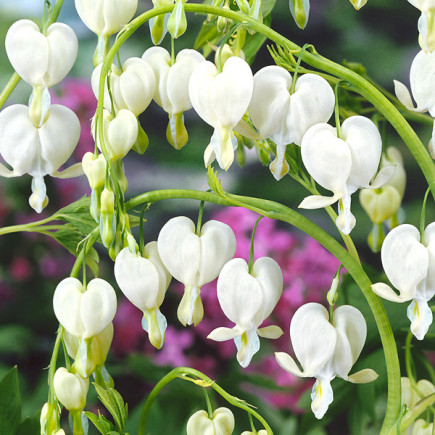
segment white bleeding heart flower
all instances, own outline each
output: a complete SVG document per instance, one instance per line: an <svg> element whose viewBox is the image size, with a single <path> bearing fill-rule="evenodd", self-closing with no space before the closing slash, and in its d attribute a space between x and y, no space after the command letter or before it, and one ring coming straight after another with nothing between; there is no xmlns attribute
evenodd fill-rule
<svg viewBox="0 0 435 435"><path fill-rule="evenodd" d="M430 381L423 379L419 380L416 385L418 392L413 388L410 379L406 377L401 377L401 393L402 391L401 399L402 405L405 404L409 408L413 407L418 401L425 397L435 393L435 386ZM421 393L421 397L419 393Z"/></svg>
<svg viewBox="0 0 435 435"><path fill-rule="evenodd" d="M78 374L70 373L66 368L62 367L56 370L53 381L53 387L57 398L68 411L79 411L83 410L86 404L86 398L89 386L89 378L83 378Z"/></svg>
<svg viewBox="0 0 435 435"><path fill-rule="evenodd" d="M164 342L167 323L165 316L161 313L159 308L163 302L165 294L171 280L171 276L162 262L159 255L157 247L157 242L151 242L144 246L144 258L140 254L132 253L128 247L124 248L116 257L114 271L116 280L120 288L124 294L130 301L134 305L142 311L144 315L142 322L144 329L148 332L150 341L157 350L161 348Z"/></svg>
<svg viewBox="0 0 435 435"><path fill-rule="evenodd" d="M111 161L121 159L126 156L135 143L138 135L138 124L136 116L130 111L122 108L114 117L108 110L104 109L103 112L103 131L104 143ZM97 145L100 151L102 150L100 141L97 135ZM96 117L94 118L92 131L95 131L94 125Z"/></svg>
<svg viewBox="0 0 435 435"><path fill-rule="evenodd" d="M156 81L153 71L148 63L140 58L134 57L126 60L122 66L121 72L115 65L112 65L112 70L110 74L110 87L113 99L113 103L116 113L122 109L126 109L138 116L148 107L153 97L156 86ZM98 99L100 77L101 75L102 63L93 70L91 82L94 94ZM106 83L105 85L104 106L107 110L111 110L111 102Z"/></svg>
<svg viewBox="0 0 435 435"><path fill-rule="evenodd" d="M299 308L293 316L290 326L290 334L294 352L302 368L302 372L292 357L284 352L275 353L277 362L284 370L298 377L315 377L316 381L313 387L311 395L312 401L311 407L314 414L318 419L322 418L333 400L333 393L330 383L336 376L353 383L363 383L370 382L376 379L378 375L372 369L365 369L349 376L349 372L361 353L366 339L367 328L365 320L360 311L353 307L345 305L339 307L334 311L332 324L330 324L328 310L318 303L308 303Z"/></svg>
<svg viewBox="0 0 435 435"><path fill-rule="evenodd" d="M10 61L13 67L23 80L35 87L50 87L60 82L70 71L76 59L78 51L78 40L73 30L65 24L61 23L54 23L48 27L45 35L41 33L39 27L33 22L29 20L19 20L10 27L7 33L5 41L6 51Z"/></svg>
<svg viewBox="0 0 435 435"><path fill-rule="evenodd" d="M87 285L86 291L84 291L82 282L75 278L70 277L61 281L56 288L53 299L54 312L59 322L67 331L73 335L86 340L99 334L112 322L116 312L116 294L112 286L107 282L98 278L91 280Z"/></svg>
<svg viewBox="0 0 435 435"><path fill-rule="evenodd" d="M288 171L288 165L285 159L285 153L286 145L293 143L300 146L304 135L309 128L318 123L326 123L333 113L335 102L333 90L326 80L316 74L306 74L298 77L295 84L294 92L290 93L292 85L292 77L288 71L278 66L268 66L258 71L254 76L254 85L252 97L249 107L249 114L254 125L257 129L261 139L271 138L277 145L277 156L270 166L272 173L277 180L281 179Z"/></svg>
<svg viewBox="0 0 435 435"><path fill-rule="evenodd" d="M188 421L186 431L187 435L232 435L235 425L235 421L233 413L228 408L220 407L214 411L211 418L209 416L207 412L203 410L198 411L191 416Z"/></svg>
<svg viewBox="0 0 435 435"><path fill-rule="evenodd" d="M417 339L422 340L433 320L433 315L428 303L435 294L435 223L430 223L424 231L424 244L420 239L420 233L413 225L405 224L399 226L390 231L382 245L381 258L384 270L389 280L399 292L398 295L389 285L382 283L372 284L373 291L381 297L393 302L406 302L412 300L407 311L407 315L411 322L411 331Z"/></svg>
<svg viewBox="0 0 435 435"><path fill-rule="evenodd" d="M251 272L245 260L238 258L232 259L223 267L218 279L217 288L217 293L220 306L227 317L236 324L233 328L220 327L211 332L207 338L217 341L225 341L233 338L237 347L237 359L242 367L247 367L253 356L260 348L259 336L274 339L279 338L283 332L278 326L270 326L259 328L266 318L271 314L282 294L283 282L283 276L280 267L272 258L263 257L254 262Z"/></svg>
<svg viewBox="0 0 435 435"><path fill-rule="evenodd" d="M319 185L333 192L333 197L317 195L306 197L299 206L301 208L312 209L325 207L339 201L338 216L336 222L338 228L345 234L349 234L355 225L355 218L350 210L351 196L358 188L378 188L387 182L392 176L394 172L394 166L384 167L379 173L374 181L370 182L377 172L382 150L382 142L378 129L372 121L362 116L352 116L344 121L341 127L342 138L337 137L337 129L327 124L318 124L308 129L302 140L301 149L302 160L308 172Z"/></svg>
<svg viewBox="0 0 435 435"><path fill-rule="evenodd" d="M211 138L209 147L213 150L214 155L222 169L228 170L234 159L234 151L237 146L237 141L234 135L233 130L242 118L248 108L253 93L253 76L249 65L242 59L238 57L230 57L225 63L220 74L215 65L208 61L200 63L194 71L189 82L189 95L193 108L203 120L214 128L214 132ZM211 160L207 156L206 165Z"/></svg>
<svg viewBox="0 0 435 435"><path fill-rule="evenodd" d="M163 263L171 275L185 286L183 298L178 308L178 318L183 325L197 324L201 321L204 312L200 294L200 287L212 281L217 277L225 263L233 257L236 247L236 238L231 228L222 222L211 220L206 223L202 227L198 236L195 232L195 224L188 217L180 216L169 220L162 228L158 237L158 252Z"/></svg>
<svg viewBox="0 0 435 435"><path fill-rule="evenodd" d="M422 12L422 13L418 21L419 38L419 42L422 49L427 52L432 52L435 48L435 25L434 21L435 15L435 1L431 0L408 0L411 4Z"/></svg>
<svg viewBox="0 0 435 435"><path fill-rule="evenodd" d="M80 124L76 115L69 109L60 105L52 105L47 113L46 118L41 126L35 126L30 118L28 105L12 105L0 112L0 153L4 159L12 168L12 171L0 163L0 175L6 177L17 177L26 173L32 176L32 194L29 200L30 204L39 214L48 202L44 180L44 176L49 175L60 178L76 177L83 174L81 164L76 164L62 171L57 171L72 154L78 142L80 134Z"/></svg>
<svg viewBox="0 0 435 435"><path fill-rule="evenodd" d="M130 21L136 12L138 0L75 0L76 11L86 26L100 37L106 38L120 30L126 24Z"/></svg>
<svg viewBox="0 0 435 435"><path fill-rule="evenodd" d="M186 49L179 52L173 64L171 57L167 50L161 47L151 47L143 54L142 59L149 63L156 77L156 86L153 98L168 114L169 118L169 122L167 132L168 141L177 149L181 149L187 142L187 132L184 126L183 117L183 113L193 107L189 97L189 80L194 70L200 63L205 61L204 57L199 52L190 49Z"/></svg>

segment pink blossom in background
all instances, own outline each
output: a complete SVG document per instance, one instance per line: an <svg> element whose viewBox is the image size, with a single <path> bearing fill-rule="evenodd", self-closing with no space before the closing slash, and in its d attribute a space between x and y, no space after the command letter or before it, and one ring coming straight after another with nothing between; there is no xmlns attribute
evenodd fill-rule
<svg viewBox="0 0 435 435"><path fill-rule="evenodd" d="M9 267L9 272L12 279L16 281L25 281L31 276L32 272L32 268L30 263L28 259L24 257L20 256L12 259L12 261Z"/></svg>
<svg viewBox="0 0 435 435"><path fill-rule="evenodd" d="M155 352L154 361L157 365L164 366L180 367L181 366L191 366L191 362L185 353L185 351L193 345L194 337L191 331L187 329L183 330L177 329L169 324L166 331L166 337L164 345L162 349Z"/></svg>

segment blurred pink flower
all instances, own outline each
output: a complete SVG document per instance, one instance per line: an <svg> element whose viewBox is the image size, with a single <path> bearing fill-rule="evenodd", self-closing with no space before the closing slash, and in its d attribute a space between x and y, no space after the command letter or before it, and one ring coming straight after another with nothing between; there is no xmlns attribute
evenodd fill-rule
<svg viewBox="0 0 435 435"><path fill-rule="evenodd" d="M29 278L32 273L32 268L30 263L27 258L21 256L13 258L13 259L9 267L9 270L11 278L17 281L25 281Z"/></svg>
<svg viewBox="0 0 435 435"><path fill-rule="evenodd" d="M154 359L154 361L157 365L164 366L166 365L174 367L185 366L191 366L190 361L184 352L193 345L194 337L192 333L189 329L183 330L179 330L169 325L166 331L166 337L164 345L162 349L156 352Z"/></svg>
<svg viewBox="0 0 435 435"><path fill-rule="evenodd" d="M116 353L122 355L137 349L139 343L146 333L143 330L141 324L142 314L140 310L139 310L126 299L125 298L118 302L117 312L114 319L114 335L111 348Z"/></svg>

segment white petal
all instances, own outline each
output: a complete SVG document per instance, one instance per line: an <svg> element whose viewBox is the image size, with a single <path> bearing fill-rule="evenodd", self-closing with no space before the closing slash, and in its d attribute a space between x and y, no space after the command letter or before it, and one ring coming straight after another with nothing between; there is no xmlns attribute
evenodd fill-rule
<svg viewBox="0 0 435 435"><path fill-rule="evenodd" d="M33 86L42 86L44 83L44 75L47 69L49 61L49 45L46 37L42 35L38 26L30 20L19 20L10 27L6 36L5 43L7 54L12 65L22 79Z"/></svg>
<svg viewBox="0 0 435 435"><path fill-rule="evenodd" d="M419 340L423 340L429 328L433 321L433 316L431 308L428 305L427 301L423 299L419 299L415 298L409 306L407 310L407 315L411 322L411 331L415 337Z"/></svg>
<svg viewBox="0 0 435 435"><path fill-rule="evenodd" d="M263 290L258 280L248 273L248 266L244 260L240 258L235 258L226 263L222 269L217 282L217 294L220 305L226 316L232 321L246 330L250 329L252 323L255 316L264 302L263 297Z"/></svg>
<svg viewBox="0 0 435 435"><path fill-rule="evenodd" d="M435 60L435 52L431 53L425 53L424 51L420 51L413 60L410 71L410 82L412 94L417 104L418 111L424 111L428 110L433 117L435 114L435 96L432 90L435 85L435 76L434 72Z"/></svg>
<svg viewBox="0 0 435 435"><path fill-rule="evenodd" d="M306 377L306 376L298 367L296 363L292 357L286 353L284 352L275 352L275 357L277 362L280 366L282 368L286 371L296 376L301 377Z"/></svg>
<svg viewBox="0 0 435 435"><path fill-rule="evenodd" d="M311 209L316 209L325 207L333 204L341 198L341 194L337 194L331 197L318 195L314 195L306 197L299 205L298 208Z"/></svg>
<svg viewBox="0 0 435 435"><path fill-rule="evenodd" d="M195 50L186 49L179 52L176 58L176 62L170 67L167 77L167 93L171 106L172 113L180 113L190 109L192 107L189 96L189 81L192 74L197 65L205 60L201 54Z"/></svg>
<svg viewBox="0 0 435 435"><path fill-rule="evenodd" d="M254 75L254 81L252 98L249 107L249 113L253 123L259 131L259 137L263 139L270 137L280 135L282 140L279 143L287 144L289 139L287 139L286 130L287 125L284 122L284 117L288 110L290 102L290 95L289 90L291 86L292 78L289 72L283 68L275 65L262 68ZM284 127L285 131L282 131Z"/></svg>
<svg viewBox="0 0 435 435"><path fill-rule="evenodd" d="M394 175L396 170L396 166L392 165L388 165L390 166L383 166L376 176L374 180L370 183L368 187L372 189L377 189L383 186L391 180Z"/></svg>
<svg viewBox="0 0 435 435"><path fill-rule="evenodd" d="M82 295L82 284L78 279L69 277L59 283L55 290L53 298L53 306L56 317L64 328L73 335L81 337L83 330L83 323L81 322L80 309L80 303Z"/></svg>
<svg viewBox="0 0 435 435"><path fill-rule="evenodd" d="M195 224L188 218L183 216L179 216L168 221L162 228L158 237L158 249L161 260L172 276L182 283L186 286L196 286L201 257L199 237L195 233Z"/></svg>
<svg viewBox="0 0 435 435"><path fill-rule="evenodd" d="M84 329L82 336L83 339L89 338L98 334L110 324L115 316L117 304L116 299L116 294L112 286L107 282L99 278L95 278L88 283L86 292L83 292L80 303L80 316L83 323Z"/></svg>
<svg viewBox="0 0 435 435"><path fill-rule="evenodd" d="M236 337L241 335L244 331L239 328L237 326L233 328L221 327L215 329L206 337L209 339L220 342L225 341L236 338Z"/></svg>
<svg viewBox="0 0 435 435"><path fill-rule="evenodd" d="M0 152L5 161L12 167L17 177L32 170L39 157L39 150L40 146L37 128L34 126L29 117L29 110L28 106L22 105L12 105L0 112Z"/></svg>
<svg viewBox="0 0 435 435"><path fill-rule="evenodd" d="M54 177L63 179L70 178L74 178L80 176L84 174L83 167L82 163L77 163L61 171L55 171L50 174L50 175Z"/></svg>
<svg viewBox="0 0 435 435"><path fill-rule="evenodd" d="M360 311L353 306L343 305L335 310L333 318L333 323L337 332L337 341L332 364L334 372L337 376L346 379L350 370L360 354L364 345L366 339L367 331L366 321Z"/></svg>
<svg viewBox="0 0 435 435"><path fill-rule="evenodd" d="M343 195L346 191L346 186L352 164L352 159L350 150L347 144L344 140L337 138L335 129L331 126L327 124L317 124L309 129L303 137L301 146L302 160L307 170L317 183L323 187L331 191L336 195Z"/></svg>
<svg viewBox="0 0 435 435"><path fill-rule="evenodd" d="M318 377L313 387L311 395L312 401L311 408L316 418L319 419L323 418L329 406L333 400L333 392L332 388L330 384L330 379L326 377Z"/></svg>
<svg viewBox="0 0 435 435"><path fill-rule="evenodd" d="M236 337L234 340L238 351L237 354L237 359L242 368L246 368L250 363L254 354L258 352L260 348L260 341L255 329L254 328L245 332L240 336Z"/></svg>
<svg viewBox="0 0 435 435"><path fill-rule="evenodd" d="M156 86L156 81L154 73L152 69L147 62L142 59L133 57L135 58L129 58L123 65L123 71L119 79L119 86L122 97L125 103L125 107L121 107L129 110L137 116L143 112L147 108L151 101L155 92Z"/></svg>
<svg viewBox="0 0 435 435"><path fill-rule="evenodd" d="M337 340L337 334L335 329L328 321L329 316L327 311L322 305L315 303L309 303L300 307L296 312L291 320L290 331L291 340L295 354L301 365L306 376L313 377L318 375L333 356L335 347Z"/></svg>
<svg viewBox="0 0 435 435"><path fill-rule="evenodd" d="M258 281L261 287L263 294L263 301L259 310L256 314L254 319L257 326L260 326L265 319L270 315L281 297L283 286L283 275L280 267L276 261L269 257L261 257L254 262L252 274Z"/></svg>
<svg viewBox="0 0 435 435"><path fill-rule="evenodd" d="M214 220L209 220L202 226L200 236L200 259L198 285L201 286L213 280L217 277L225 263L227 263L234 255L236 248L236 239L231 227L221 222Z"/></svg>
<svg viewBox="0 0 435 435"><path fill-rule="evenodd" d="M61 82L70 71L76 60L78 51L78 40L72 28L65 24L61 23L54 23L48 27L46 35L49 48L49 56L47 69L44 75L45 85L49 87Z"/></svg>
<svg viewBox="0 0 435 435"><path fill-rule="evenodd" d="M362 370L357 372L347 377L346 380L353 383L368 383L373 381L377 379L379 376L374 370L370 369L364 369Z"/></svg>
<svg viewBox="0 0 435 435"><path fill-rule="evenodd" d="M50 108L48 119L39 129L39 133L41 148L41 166L43 173L50 174L56 171L60 166L66 162L73 152L78 142L80 135L80 123L74 112L66 107L59 105L52 105ZM36 175L39 173L37 169L34 171L29 171L29 175Z"/></svg>
<svg viewBox="0 0 435 435"><path fill-rule="evenodd" d="M428 273L425 285L425 297L428 301L435 296L435 221L426 227L424 234L424 240L427 250L429 254L429 258Z"/></svg>
<svg viewBox="0 0 435 435"><path fill-rule="evenodd" d="M140 256L131 253L127 246L116 257L114 269L115 278L119 287L127 298L138 308L143 311L152 309L160 306L157 300L159 293L160 284L159 275L156 268L151 261Z"/></svg>
<svg viewBox="0 0 435 435"><path fill-rule="evenodd" d="M397 295L391 287L386 284L382 283L376 283L371 286L373 292L384 299L388 300L392 302L396 302L400 303L409 300L408 298L403 295Z"/></svg>
<svg viewBox="0 0 435 435"><path fill-rule="evenodd" d="M104 27L102 30L102 35L111 35L117 32L132 19L136 12L138 4L138 0L115 0L109 1L105 0L107 1L103 1Z"/></svg>
<svg viewBox="0 0 435 435"><path fill-rule="evenodd" d="M81 19L87 27L95 33L100 34L103 28L104 24L103 8L104 0L94 0L90 3L89 0L75 0L75 5L77 12Z"/></svg>
<svg viewBox="0 0 435 435"><path fill-rule="evenodd" d="M426 278L428 271L428 259L429 255L427 250L420 242L420 235L418 230L411 225L405 224L393 229L386 237L381 250L381 258L384 269L387 276L393 285L398 289L403 300L409 300L413 298L416 292L416 287L422 280Z"/></svg>
<svg viewBox="0 0 435 435"><path fill-rule="evenodd" d="M257 333L259 337L271 339L276 339L282 336L284 333L280 327L276 325L271 325L263 328L257 329Z"/></svg>
<svg viewBox="0 0 435 435"><path fill-rule="evenodd" d="M161 305L163 301L164 294L166 291L172 278L172 276L164 265L160 257L158 250L157 241L153 241L148 243L144 246L144 250L143 255L146 259L150 260L156 268L159 276L159 281L160 285L159 296L159 301L161 296L161 302L157 305Z"/></svg>
<svg viewBox="0 0 435 435"><path fill-rule="evenodd" d="M407 87L402 83L396 80L393 80L395 89L395 93L400 102L409 110L414 111L419 111L419 108L415 107L414 106L411 95Z"/></svg>
<svg viewBox="0 0 435 435"><path fill-rule="evenodd" d="M323 78L315 74L304 74L297 79L295 87L295 92L291 95L289 111L287 115L287 126L291 134L290 141L300 146L304 135L310 127L320 123L326 123L330 118L334 110L335 102L334 92L328 82Z"/></svg>
<svg viewBox="0 0 435 435"><path fill-rule="evenodd" d="M351 193L360 187L366 187L374 176L378 168L382 151L382 142L380 134L375 124L368 118L361 116L353 116L346 119L342 125L342 135L349 147L351 154L352 164L351 169L347 183Z"/></svg>

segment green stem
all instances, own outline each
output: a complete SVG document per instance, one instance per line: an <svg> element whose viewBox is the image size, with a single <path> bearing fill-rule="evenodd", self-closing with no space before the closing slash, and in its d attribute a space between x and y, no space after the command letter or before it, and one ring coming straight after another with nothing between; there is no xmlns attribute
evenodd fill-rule
<svg viewBox="0 0 435 435"><path fill-rule="evenodd" d="M84 432L81 419L81 411L71 411L70 413L73 424L73 435L84 435Z"/></svg>
<svg viewBox="0 0 435 435"><path fill-rule="evenodd" d="M256 221L256 222L253 229L251 237L250 251L248 269L248 273L252 275L252 271L254 262L254 243L256 230L258 225L260 221L264 216L260 216Z"/></svg>
<svg viewBox="0 0 435 435"><path fill-rule="evenodd" d="M21 78L16 72L14 72L5 87L2 91L0 95L0 108L2 108L5 103L19 82L20 82Z"/></svg>
<svg viewBox="0 0 435 435"><path fill-rule="evenodd" d="M48 20L47 21L46 26L47 28L52 24L57 21L59 14L63 4L64 0L56 0L56 2L52 9L51 13Z"/></svg>
<svg viewBox="0 0 435 435"><path fill-rule="evenodd" d="M207 408L209 419L212 419L213 417L213 408L211 404L210 398L207 392L207 390L205 387L202 389L204 394L207 406Z"/></svg>
<svg viewBox="0 0 435 435"><path fill-rule="evenodd" d="M344 247L325 231L316 225L304 216L285 206L269 200L233 195L220 196L214 193L190 190L173 190L153 191L137 196L126 203L126 208L130 209L138 206L143 203L152 203L163 199L176 198L187 198L206 201L227 206L242 206L272 219L277 219L290 224L303 231L315 239L336 257L353 278L363 293L369 305L376 322L383 348L386 362L388 382L388 390L387 409L381 434L386 434L395 422L400 411L400 369L395 339L385 309L378 296L373 293L370 280L359 263Z"/></svg>
<svg viewBox="0 0 435 435"><path fill-rule="evenodd" d="M77 278L80 270L83 264L83 260L89 252L93 245L95 243L99 236L99 227L97 227L89 234L87 242L85 242L85 246L77 257L74 264L70 274L71 277L73 277Z"/></svg>
<svg viewBox="0 0 435 435"><path fill-rule="evenodd" d="M54 376L56 369L57 359L61 343L62 343L62 339L64 328L60 325L59 325L54 346L52 355L50 361L48 376L49 392L49 403L54 410L56 403L53 384ZM50 420L50 416L47 416L49 422Z"/></svg>
<svg viewBox="0 0 435 435"><path fill-rule="evenodd" d="M211 387L227 401L234 406L242 409L255 417L263 426L266 430L268 435L273 435L272 430L264 418L243 401L231 395L214 382L213 380L202 373L194 369L185 367L180 367L173 370L160 380L149 394L142 410L138 431L138 435L145 435L147 421L152 406L156 398L166 385L177 378L193 382L198 383L197 378L203 381L203 386Z"/></svg>

